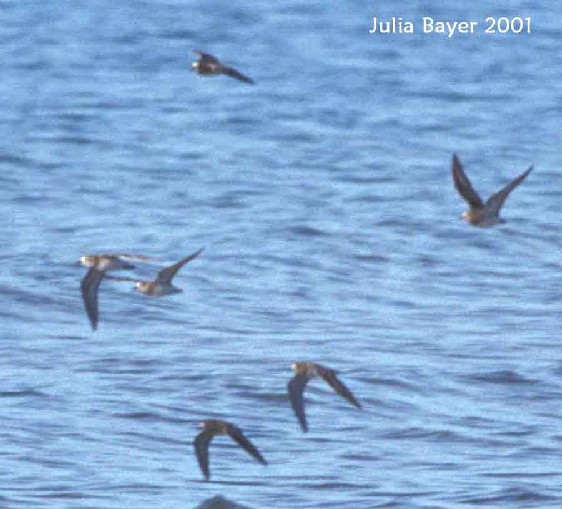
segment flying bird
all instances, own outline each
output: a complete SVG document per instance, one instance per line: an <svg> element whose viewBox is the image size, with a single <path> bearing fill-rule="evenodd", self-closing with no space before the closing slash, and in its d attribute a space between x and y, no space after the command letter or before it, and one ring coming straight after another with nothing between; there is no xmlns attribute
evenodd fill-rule
<svg viewBox="0 0 562 509"><path fill-rule="evenodd" d="M307 384L312 378L319 377L331 386L334 390L357 408L361 408L360 404L351 392L337 376L336 371L316 363L308 362L296 362L290 367L295 373L293 378L288 382L288 392L291 404L302 428L304 432L308 431L308 426L304 406L303 394Z"/></svg>
<svg viewBox="0 0 562 509"><path fill-rule="evenodd" d="M135 283L135 289L139 292L149 296L158 297L182 292L182 290L172 285L172 281L177 272L187 263L197 257L203 251L203 247L194 253L165 268L158 272L155 280L151 281L140 281L137 279L127 277L105 276L109 279L119 281L126 281Z"/></svg>
<svg viewBox="0 0 562 509"><path fill-rule="evenodd" d="M100 284L107 271L132 269L136 267L124 260L128 259L144 261L153 261L153 259L141 255L121 254L100 254L96 255L86 255L81 257L77 264L90 268L81 282L81 291L85 309L93 330L97 329L99 319L98 294Z"/></svg>
<svg viewBox="0 0 562 509"><path fill-rule="evenodd" d="M462 218L474 226L486 227L505 222L500 216L500 211L505 201L511 192L526 178L533 168L532 166L484 202L479 195L474 189L470 181L464 171L458 156L454 154L452 160L452 176L455 187L460 195L469 205L469 209L462 213Z"/></svg>
<svg viewBox="0 0 562 509"><path fill-rule="evenodd" d="M227 435L248 453L263 465L267 465L266 461L258 450L245 436L240 428L230 423L220 420L204 420L198 426L203 429L195 438L193 442L197 459L202 472L206 480L210 479L209 460L209 446L212 439L217 435Z"/></svg>
<svg viewBox="0 0 562 509"><path fill-rule="evenodd" d="M201 75L214 75L223 74L244 82L250 84L254 84L253 80L231 67L224 65L215 57L209 54L194 50L192 51L199 56L198 60L192 63L192 69Z"/></svg>
<svg viewBox="0 0 562 509"><path fill-rule="evenodd" d="M97 268L101 270L117 270L121 264L126 264L125 260L129 260L145 262L157 262L158 259L142 255L123 253L104 253L106 254L85 255L80 258L76 265L82 265L89 268ZM134 268L134 266L129 264L129 268Z"/></svg>

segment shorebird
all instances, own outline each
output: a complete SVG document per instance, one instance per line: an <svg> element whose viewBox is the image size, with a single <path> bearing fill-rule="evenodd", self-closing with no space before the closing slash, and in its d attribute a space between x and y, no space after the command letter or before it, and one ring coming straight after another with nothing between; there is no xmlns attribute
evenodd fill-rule
<svg viewBox="0 0 562 509"><path fill-rule="evenodd" d="M133 269L135 266L125 261L127 259L145 261L154 261L154 259L140 255L122 254L100 254L96 255L86 255L81 257L77 264L90 268L81 282L81 291L85 309L93 330L97 329L99 319L98 298L98 292L101 281L107 271Z"/></svg>
<svg viewBox="0 0 562 509"><path fill-rule="evenodd" d="M316 363L308 362L297 362L291 365L291 369L295 372L295 376L288 382L288 391L291 404L302 428L304 432L308 431L308 426L304 408L303 394L306 386L309 380L315 377L320 377L332 387L336 392L358 408L362 408L360 404L351 392L336 375L336 371Z"/></svg>
<svg viewBox="0 0 562 509"><path fill-rule="evenodd" d="M157 273L156 279L152 281L139 281L138 279L126 277L106 276L109 279L119 281L126 281L135 283L135 289L139 292L149 296L158 297L182 292L182 290L172 285L172 280L176 274L184 265L198 256L203 251L203 247L196 252L163 269Z"/></svg>
<svg viewBox="0 0 562 509"><path fill-rule="evenodd" d="M198 463L206 480L210 479L209 460L209 445L212 439L217 435L227 435L231 438L250 455L263 465L267 465L266 461L256 447L246 438L241 429L234 425L225 421L211 419L202 421L198 426L203 429L195 438L193 442Z"/></svg>
<svg viewBox="0 0 562 509"><path fill-rule="evenodd" d="M192 63L192 69L201 75L214 75L223 74L244 82L250 84L254 84L253 80L231 67L224 65L215 57L209 54L194 50L192 51L199 56L198 60Z"/></svg>
<svg viewBox="0 0 562 509"><path fill-rule="evenodd" d="M500 216L500 211L505 201L511 192L526 178L533 168L532 166L484 202L472 186L470 181L464 171L458 156L455 153L452 158L452 176L455 187L461 196L469 205L469 209L462 213L462 218L474 226L486 227L505 222Z"/></svg>

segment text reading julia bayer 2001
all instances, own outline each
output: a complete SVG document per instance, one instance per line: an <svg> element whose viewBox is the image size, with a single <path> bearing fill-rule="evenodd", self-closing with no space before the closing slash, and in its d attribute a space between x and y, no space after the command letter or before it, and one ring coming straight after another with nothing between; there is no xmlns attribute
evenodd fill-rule
<svg viewBox="0 0 562 509"><path fill-rule="evenodd" d="M371 34L412 34L420 31L425 34L437 34L444 35L451 38L459 34L474 34L480 32L486 34L531 34L531 17L497 17L489 16L485 18L483 23L472 20L440 20L427 16L421 18L421 23L410 20L406 20L401 17L393 17L384 20L374 16L372 27L369 32Z"/></svg>

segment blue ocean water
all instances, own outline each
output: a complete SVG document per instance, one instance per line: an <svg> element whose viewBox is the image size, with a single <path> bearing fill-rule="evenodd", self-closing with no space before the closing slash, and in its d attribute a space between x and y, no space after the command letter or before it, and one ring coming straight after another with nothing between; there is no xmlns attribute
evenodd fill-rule
<svg viewBox="0 0 562 509"><path fill-rule="evenodd" d="M1 285L0 388L0 508L188 509L217 494L251 507L367 509L375 508L560 507L562 503L562 455L561 248L562 16L556 2L451 2L448 11L417 0L393 6L379 2L267 2L107 0L1 1L0 208ZM103 281L100 293L100 327L91 332L78 289L85 270L72 265L83 253L136 251L171 263L201 247L206 251L181 271L175 281L184 293L161 299L147 299L122 283ZM449 169L452 152L458 152L476 188L486 197L533 164L536 169L505 203L505 224L492 229L474 229L459 219L466 206L453 188ZM301 433L285 392L292 362L312 360L335 368L365 408L357 411L320 381L312 381L306 395L310 433ZM270 463L263 468L225 438L216 438L211 447L211 482L204 483L191 447L200 419L217 417L239 424ZM226 77L201 78L190 71L193 48L209 52L254 78L252 87ZM479 21L478 33L453 36L420 33L422 16L451 21ZM531 17L531 34L483 34L486 16ZM416 34L369 34L374 18L414 20ZM148 265L139 274L150 278L159 267Z"/></svg>

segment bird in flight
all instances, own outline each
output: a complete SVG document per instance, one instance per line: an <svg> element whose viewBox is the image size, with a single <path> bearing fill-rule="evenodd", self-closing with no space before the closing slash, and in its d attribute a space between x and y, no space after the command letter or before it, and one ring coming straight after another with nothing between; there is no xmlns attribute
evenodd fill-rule
<svg viewBox="0 0 562 509"><path fill-rule="evenodd" d="M234 425L226 421L209 419L203 421L198 425L202 430L195 438L193 442L197 459L202 472L206 480L210 479L209 458L209 445L212 439L217 435L227 435L248 453L263 465L267 465L266 461L258 450L243 433L241 429Z"/></svg>
<svg viewBox="0 0 562 509"><path fill-rule="evenodd" d="M500 216L501 209L505 201L511 192L526 178L533 168L532 166L493 195L485 202L481 198L478 193L474 190L470 181L464 171L460 160L455 153L452 158L452 165L451 169L454 185L460 195L469 205L469 209L462 213L462 218L474 226L486 227L505 222Z"/></svg>
<svg viewBox="0 0 562 509"><path fill-rule="evenodd" d="M199 57L196 61L192 63L192 69L200 75L214 75L223 74L249 84L254 84L253 80L231 67L224 65L215 57L209 54L194 50L193 50Z"/></svg>
<svg viewBox="0 0 562 509"><path fill-rule="evenodd" d="M86 255L81 257L77 264L90 268L81 282L81 292L86 312L93 330L97 329L99 318L98 295L100 283L108 271L133 269L136 267L125 260L138 260L144 262L156 261L153 259L145 256L120 253L115 254L108 254Z"/></svg>
<svg viewBox="0 0 562 509"><path fill-rule="evenodd" d="M180 269L186 264L198 256L203 251L203 247L194 253L165 268L158 272L155 280L151 281L139 281L138 279L126 277L106 276L109 279L119 281L126 281L135 283L136 290L141 293L149 296L158 297L182 292L182 290L172 285L172 280Z"/></svg>
<svg viewBox="0 0 562 509"><path fill-rule="evenodd" d="M307 384L312 378L320 377L334 389L334 391L358 408L362 408L360 404L351 392L337 376L336 371L316 363L308 362L296 362L291 367L295 374L292 379L288 382L288 392L291 404L302 428L304 432L308 431L308 426L304 406L303 394Z"/></svg>

